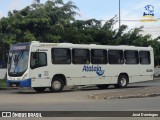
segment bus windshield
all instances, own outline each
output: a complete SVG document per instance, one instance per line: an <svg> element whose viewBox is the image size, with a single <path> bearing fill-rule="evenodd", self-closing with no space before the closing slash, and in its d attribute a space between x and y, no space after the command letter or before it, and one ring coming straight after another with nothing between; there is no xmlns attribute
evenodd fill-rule
<svg viewBox="0 0 160 120"><path fill-rule="evenodd" d="M20 76L26 71L28 67L28 63L29 51L11 51L9 54L8 70L9 75L12 76L17 76L21 75Z"/></svg>
<svg viewBox="0 0 160 120"><path fill-rule="evenodd" d="M22 76L27 69L28 67L29 53L29 49L11 49L9 53L8 68L8 72L9 76L15 77ZM19 47L15 46L18 48L24 48L21 46L17 46Z"/></svg>

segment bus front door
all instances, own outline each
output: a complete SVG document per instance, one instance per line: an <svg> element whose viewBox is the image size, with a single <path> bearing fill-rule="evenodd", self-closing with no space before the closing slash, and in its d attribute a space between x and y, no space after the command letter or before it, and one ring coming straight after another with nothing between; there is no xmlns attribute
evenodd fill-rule
<svg viewBox="0 0 160 120"><path fill-rule="evenodd" d="M49 54L48 51L49 50L42 50L44 51L37 49L40 51L34 50L31 51L37 51L35 52L31 52L30 67L30 73L29 73L32 80L31 85L33 87L46 87L50 86L49 72L48 69L48 63L47 59L48 61L47 55ZM34 49L36 49L35 47Z"/></svg>

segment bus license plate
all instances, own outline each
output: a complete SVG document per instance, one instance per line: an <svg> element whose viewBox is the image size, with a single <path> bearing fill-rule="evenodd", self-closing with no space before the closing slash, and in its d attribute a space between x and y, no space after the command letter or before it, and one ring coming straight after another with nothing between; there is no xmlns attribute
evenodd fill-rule
<svg viewBox="0 0 160 120"><path fill-rule="evenodd" d="M16 84L12 84L12 87L16 87Z"/></svg>

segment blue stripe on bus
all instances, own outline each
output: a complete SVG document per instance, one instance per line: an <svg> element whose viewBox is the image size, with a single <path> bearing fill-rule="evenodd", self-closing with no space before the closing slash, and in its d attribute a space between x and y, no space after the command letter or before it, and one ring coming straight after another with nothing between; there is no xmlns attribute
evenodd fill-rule
<svg viewBox="0 0 160 120"><path fill-rule="evenodd" d="M7 85L8 87L12 87L12 83L13 84L19 85L16 87L31 87L31 79L27 79L25 80L15 81L11 80L7 80Z"/></svg>

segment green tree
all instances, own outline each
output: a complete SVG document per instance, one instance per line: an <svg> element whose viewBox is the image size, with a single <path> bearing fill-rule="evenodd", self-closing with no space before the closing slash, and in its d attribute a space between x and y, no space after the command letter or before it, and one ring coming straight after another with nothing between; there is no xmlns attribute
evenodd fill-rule
<svg viewBox="0 0 160 120"><path fill-rule="evenodd" d="M149 35L143 35L141 34L143 27L133 29L128 31L128 26L122 24L119 29L114 28L117 21L117 15L104 23L102 21L94 19L84 20L76 20L74 15L80 15L76 12L78 8L74 3L70 1L66 3L63 2L63 0L56 0L52 1L48 0L46 3L42 4L40 2L37 4L32 4L28 6L21 10L14 10L8 12L8 17L4 17L0 19L0 51L8 51L11 44L22 42L36 41L47 42L66 42L82 44L92 44L97 43L95 44L110 45L124 45L145 46L145 47L150 46L154 47L155 60L155 64L160 64L160 44L158 41L159 37L154 39ZM5 57L1 54L0 60Z"/></svg>

